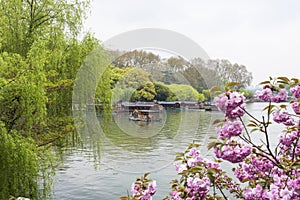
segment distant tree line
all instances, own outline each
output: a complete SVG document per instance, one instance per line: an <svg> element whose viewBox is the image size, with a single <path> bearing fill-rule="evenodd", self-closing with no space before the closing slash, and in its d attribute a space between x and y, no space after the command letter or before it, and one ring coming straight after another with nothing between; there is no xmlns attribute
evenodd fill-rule
<svg viewBox="0 0 300 200"><path fill-rule="evenodd" d="M119 99L125 99L133 101L139 100L143 101L162 100L160 101L185 100L201 100L208 99L210 95L208 91L212 86L222 86L230 82L236 82L240 83L239 88L244 88L250 85L253 78L251 72L248 72L244 65L232 64L227 60L210 60L206 62L199 58L188 61L179 56L160 59L160 56L153 53L140 50L135 50L130 52L120 52L116 51L112 52L113 58L112 67L113 65L112 76L112 89L114 88L118 91ZM120 81L119 86L123 84L122 88L127 95L125 98L120 92L120 88L115 88L117 81ZM177 96L174 92L174 90L181 91L180 96L177 91ZM130 91L133 95L129 97ZM173 87L175 83L177 87ZM117 99L116 95L113 96ZM194 91L191 91L191 87ZM165 93L163 95L161 91ZM194 95L184 93L190 93Z"/></svg>

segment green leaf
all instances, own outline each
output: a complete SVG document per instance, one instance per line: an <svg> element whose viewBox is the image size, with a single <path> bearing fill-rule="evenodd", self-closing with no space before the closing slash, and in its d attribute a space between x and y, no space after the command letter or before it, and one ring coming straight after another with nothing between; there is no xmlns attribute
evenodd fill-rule
<svg viewBox="0 0 300 200"><path fill-rule="evenodd" d="M277 80L277 83L288 84L288 82L283 81L279 80L278 82Z"/></svg>
<svg viewBox="0 0 300 200"><path fill-rule="evenodd" d="M266 106L263 110L263 111L268 110L272 111L273 108L277 106L273 105L268 105L270 106Z"/></svg>
<svg viewBox="0 0 300 200"><path fill-rule="evenodd" d="M257 127L257 125L255 124L250 123L246 125L249 127Z"/></svg>
<svg viewBox="0 0 300 200"><path fill-rule="evenodd" d="M260 128L254 128L250 130L250 133L252 133L256 131L260 130Z"/></svg>
<svg viewBox="0 0 300 200"><path fill-rule="evenodd" d="M241 85L241 84L237 82L231 82L225 85L228 87L239 86Z"/></svg>
<svg viewBox="0 0 300 200"><path fill-rule="evenodd" d="M210 180L212 184L213 183L214 185L215 181L215 176L213 176L213 173L209 173L208 171L207 176Z"/></svg>
<svg viewBox="0 0 300 200"><path fill-rule="evenodd" d="M256 121L252 120L249 120L249 122L251 122L253 124L258 125Z"/></svg>
<svg viewBox="0 0 300 200"><path fill-rule="evenodd" d="M181 152L177 152L176 155L179 157L183 157L184 155L185 154Z"/></svg>
<svg viewBox="0 0 300 200"><path fill-rule="evenodd" d="M244 183L249 181L249 179L244 179L240 182Z"/></svg>
<svg viewBox="0 0 300 200"><path fill-rule="evenodd" d="M280 88L284 88L286 87L282 84L279 84L278 87Z"/></svg>
<svg viewBox="0 0 300 200"><path fill-rule="evenodd" d="M283 104L279 106L282 107L280 108L286 109L287 107L288 106Z"/></svg>
<svg viewBox="0 0 300 200"><path fill-rule="evenodd" d="M224 120L217 119L213 121L212 125L221 124L219 123L224 123Z"/></svg>
<svg viewBox="0 0 300 200"><path fill-rule="evenodd" d="M209 173L210 173L214 174L218 172L219 170L215 168L210 168L206 171Z"/></svg>
<svg viewBox="0 0 300 200"><path fill-rule="evenodd" d="M184 160L183 159L183 158L178 156L177 155L174 161Z"/></svg>
<svg viewBox="0 0 300 200"><path fill-rule="evenodd" d="M286 77L278 77L277 80L280 79L278 80L282 80L282 82L287 84L291 81Z"/></svg>
<svg viewBox="0 0 300 200"><path fill-rule="evenodd" d="M295 78L290 79L294 82L293 84L295 85L299 83L299 79Z"/></svg>
<svg viewBox="0 0 300 200"><path fill-rule="evenodd" d="M151 173L145 173L143 177L145 179L147 179L147 176Z"/></svg>
<svg viewBox="0 0 300 200"><path fill-rule="evenodd" d="M221 91L221 88L217 86L213 86L209 91L212 93L213 92Z"/></svg>
<svg viewBox="0 0 300 200"><path fill-rule="evenodd" d="M209 150L217 144L217 142L215 141L210 142L207 146L208 150Z"/></svg>
<svg viewBox="0 0 300 200"><path fill-rule="evenodd" d="M259 83L261 85L267 84L270 84L270 81L264 81Z"/></svg>

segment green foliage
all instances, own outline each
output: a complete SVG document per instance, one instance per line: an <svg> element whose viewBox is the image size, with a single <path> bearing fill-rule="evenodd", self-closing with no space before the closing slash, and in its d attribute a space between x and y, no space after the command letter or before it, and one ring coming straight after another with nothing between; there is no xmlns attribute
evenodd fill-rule
<svg viewBox="0 0 300 200"><path fill-rule="evenodd" d="M173 94L171 90L170 90L168 86L163 83L159 82L155 82L157 83L154 83L155 87L156 95L154 99L158 101L176 101L177 99L174 93Z"/></svg>
<svg viewBox="0 0 300 200"><path fill-rule="evenodd" d="M211 96L210 95L210 91L208 90L202 90L202 95L204 96L204 100L210 100Z"/></svg>
<svg viewBox="0 0 300 200"><path fill-rule="evenodd" d="M51 175L51 170L54 165L47 152L36 147L46 145L74 130L72 115L72 92L77 73L87 55L94 49L100 46L99 41L90 34L85 35L81 41L77 39L82 26L82 21L89 9L89 0L85 1L44 0L28 1L11 0L11 1L0 0L0 118L1 124L0 131L0 159L1 199L8 199L9 195L30 197L32 199L48 199L49 195L40 193L42 188L49 190L51 185L47 181ZM109 98L110 90L106 85L100 84L106 87L100 88L99 92L105 101ZM38 178L44 178L43 186L37 184ZM100 82L106 82L108 76L104 76ZM106 57L101 51L99 59ZM96 86L92 89L96 90ZM94 100L94 96L90 99Z"/></svg>
<svg viewBox="0 0 300 200"><path fill-rule="evenodd" d="M71 115L71 111L72 85L82 61L93 48L100 43L89 34L80 42L76 38L81 28L82 23L89 6L89 1L78 1L76 0L72 2L60 0L20 1L15 0L9 1L0 0L1 4L0 14L1 52L2 62L1 66L0 83L1 93L7 94L0 98L6 109L1 114L1 118L7 125L9 130L13 128L24 129L27 131L35 124L41 123L46 115L55 116L66 116Z"/></svg>
<svg viewBox="0 0 300 200"><path fill-rule="evenodd" d="M46 169L39 165L39 153L36 145L29 139L24 138L20 136L18 132L14 131L12 133L8 134L5 128L1 122L0 127L0 178L1 182L0 193L0 199L8 199L10 195L17 196L22 196L29 197L32 199L40 199L43 197L49 197L50 193L48 189L51 184L51 178L44 179L44 191L39 190L38 181L41 178L40 175L41 174L46 177L49 174ZM47 157L42 158L47 160ZM48 163L45 160L44 163Z"/></svg>
<svg viewBox="0 0 300 200"><path fill-rule="evenodd" d="M119 80L121 80L124 75L130 70L133 68L129 67L125 67L121 68L111 66L111 75L109 76L111 76L110 80L112 89L113 88L115 88L115 85L118 84Z"/></svg>
<svg viewBox="0 0 300 200"><path fill-rule="evenodd" d="M198 101L202 101L206 100L206 98L204 94L203 93L199 93L198 100Z"/></svg>
<svg viewBox="0 0 300 200"><path fill-rule="evenodd" d="M138 88L133 95L131 99L131 101L152 101L156 95L158 93L156 93L154 84L152 82L148 81L143 86Z"/></svg>
<svg viewBox="0 0 300 200"><path fill-rule="evenodd" d="M131 87L125 88L124 89L119 87L115 87L117 88L114 88L112 92L113 92L112 95L113 103L115 103L119 101L130 101L130 100L132 96L136 91L136 89Z"/></svg>
<svg viewBox="0 0 300 200"><path fill-rule="evenodd" d="M152 78L151 74L140 68L136 68L124 67L122 68L112 67L110 73L110 83L113 90L113 98L115 102L120 100L125 101L130 101L128 100L135 101L149 101L153 100L156 93L154 86L152 82Z"/></svg>
<svg viewBox="0 0 300 200"><path fill-rule="evenodd" d="M113 61L113 65L120 68L125 67L133 67L142 68L146 66L146 65L157 64L160 60L159 56L156 55L150 52L134 50L134 51L127 52L122 55L118 57Z"/></svg>
<svg viewBox="0 0 300 200"><path fill-rule="evenodd" d="M151 74L140 68L133 68L126 72L126 73L119 81L120 86L123 88L131 87L137 89L144 85L148 82L152 82L152 79Z"/></svg>
<svg viewBox="0 0 300 200"><path fill-rule="evenodd" d="M208 75L206 73L200 74L201 71L196 68L197 67L192 66L180 73L185 77L189 84L199 92L202 92L203 89L208 89L207 84L204 78L202 78Z"/></svg>
<svg viewBox="0 0 300 200"><path fill-rule="evenodd" d="M40 38L40 39L44 39L51 35L50 37L55 37L59 35L65 34L69 36L76 36L78 35L82 25L82 21L85 17L88 10L89 1L82 1L76 0L72 2L61 0L47 0L29 1L9 0L11 1L0 0L0 30L2 41L2 49L8 52L17 53L22 56L26 56L33 43Z"/></svg>
<svg viewBox="0 0 300 200"><path fill-rule="evenodd" d="M299 79L295 78L292 78L290 79L286 77L274 77L276 78L269 77L269 80L261 82L260 85L264 85L267 86L273 90L276 90L276 87L278 87L277 89L278 91L278 88L284 88L289 89L291 87L297 86L299 83Z"/></svg>
<svg viewBox="0 0 300 200"><path fill-rule="evenodd" d="M180 57L171 57L167 60L167 64L175 71L180 71L186 69L184 68L189 68L190 63L183 58L179 56Z"/></svg>
<svg viewBox="0 0 300 200"><path fill-rule="evenodd" d="M7 84L2 86L0 103L3 107L0 112L0 118L5 123L9 130L14 129L28 131L35 125L42 122L46 113L46 109L45 105L47 101L45 94L43 82L45 81L45 76L43 71L43 67L45 62L45 52L38 52L38 48L44 48L42 43L34 44L26 59L17 54L10 54L4 53L0 55L2 62L1 68L2 74L1 78L6 80Z"/></svg>
<svg viewBox="0 0 300 200"><path fill-rule="evenodd" d="M183 101L197 101L202 100L200 99L204 97L202 95L200 96L196 89L189 85L177 84L170 84L172 85L168 85L169 89L174 93L177 99Z"/></svg>
<svg viewBox="0 0 300 200"><path fill-rule="evenodd" d="M214 67L216 64L216 60L209 60L206 62L200 58L196 58L191 61L191 62L194 68L197 69L198 72L194 73L196 74L201 77L199 78L194 75L195 78L200 80L203 79L204 81L204 85L200 85L197 87L200 87L204 89L208 89L216 85L220 86L221 84L222 86L222 82ZM197 82L198 81L188 80L190 81L193 87L194 87L200 92L194 84L192 84L193 82Z"/></svg>
<svg viewBox="0 0 300 200"><path fill-rule="evenodd" d="M96 98L98 101L98 102L102 104L102 108L104 113L105 119L106 120L110 120L111 118L111 114L112 108L111 104L112 94L110 82L111 69L108 66L100 78L98 85L96 89Z"/></svg>
<svg viewBox="0 0 300 200"><path fill-rule="evenodd" d="M227 60L217 60L216 63L215 69L223 84L226 84L230 82L235 82L240 83L240 86L243 87L249 86L251 84L253 77L252 78L252 73L247 71L246 67L244 65L232 64Z"/></svg>
<svg viewBox="0 0 300 200"><path fill-rule="evenodd" d="M89 54L93 49L99 48L99 41L95 39L91 34L87 34L82 41L78 41L74 39L69 40L64 37L56 38L57 43L54 49L52 49L49 55L49 64L46 69L47 78L46 87L47 92L47 96L49 100L47 105L48 111L49 116L68 116L72 114L72 99L74 82L80 67L83 63L83 61ZM48 45L52 48L51 39Z"/></svg>
<svg viewBox="0 0 300 200"><path fill-rule="evenodd" d="M242 87L241 84L242 83L234 82L228 82L222 86L214 86L207 91L204 91L202 92L206 94L204 95L209 95L211 99L221 94L222 93L229 91L237 91L241 93L243 93L244 96L249 99L254 97L254 92L250 90L246 90L248 89Z"/></svg>

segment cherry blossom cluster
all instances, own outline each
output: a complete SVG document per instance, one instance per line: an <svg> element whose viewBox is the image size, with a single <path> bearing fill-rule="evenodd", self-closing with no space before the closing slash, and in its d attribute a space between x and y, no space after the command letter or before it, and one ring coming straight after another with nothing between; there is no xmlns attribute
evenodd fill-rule
<svg viewBox="0 0 300 200"><path fill-rule="evenodd" d="M280 110L277 112L273 112L273 120L278 123L282 123L287 126L294 126L296 123L293 117L285 110Z"/></svg>
<svg viewBox="0 0 300 200"><path fill-rule="evenodd" d="M212 167L221 168L217 163L213 163L206 159L202 157L201 153L195 146L186 150L185 154L180 157L178 162L175 162L174 164L176 171L180 174L185 174L184 184L179 184L179 181L174 182L175 186L171 194L171 200L190 199L188 200L197 199L205 199L211 185L210 179L206 175L205 173L200 174L196 174L189 172L194 168L198 166L202 168L204 173L206 167Z"/></svg>
<svg viewBox="0 0 300 200"><path fill-rule="evenodd" d="M293 95L295 99L290 104L296 115L289 113L285 107L286 106L278 107L281 109L274 111L270 105L268 108L268 113L272 112L274 122L284 124L286 128L279 136L279 141L274 153L272 153L269 145L266 145L267 150L256 146L259 154L254 154L244 160L244 162L240 163L234 172L236 177L242 182L248 182L250 186L243 190L243 199L264 199L268 200L283 199L289 200L296 199L300 199L300 177L299 179L300 172L299 168L300 154L300 140L299 142L300 135L299 128L296 121L297 119L299 122L299 116L295 116L300 114L299 102L300 94L300 86L291 87L290 91ZM269 89L275 87L266 87L261 91L257 92L258 98L264 101L274 102L277 103L286 101L287 91L284 89L280 89L278 93L274 93L275 90ZM268 126L267 122L264 126ZM265 132L266 136L267 136L266 130Z"/></svg>
<svg viewBox="0 0 300 200"><path fill-rule="evenodd" d="M223 126L221 128L217 128L217 132L219 136L220 139L224 139L228 138L228 139L234 136L237 136L241 134L244 128L241 121L233 120L235 121L228 120L226 121L225 121Z"/></svg>
<svg viewBox="0 0 300 200"><path fill-rule="evenodd" d="M283 170L281 170L276 167L270 169L267 176L264 177L264 179L260 178L255 179L251 179L252 181L253 187L243 189L243 198L247 200L259 199L270 200L275 200L282 199L289 200L300 199L300 179L299 174L300 176L300 171L295 169L291 171L291 174L289 175Z"/></svg>
<svg viewBox="0 0 300 200"><path fill-rule="evenodd" d="M132 193L132 199L140 200L152 200L152 196L156 193L157 190L156 181L154 180L147 179L147 175L146 173L143 177L139 178L133 183L132 184L131 191ZM131 199L131 198L129 198L127 199Z"/></svg>
<svg viewBox="0 0 300 200"><path fill-rule="evenodd" d="M298 98L298 101L295 101L291 103L291 106L294 111L297 115L300 115L300 101L299 103L300 95L300 85L295 86L297 87L292 87L290 90L293 95L297 100Z"/></svg>
<svg viewBox="0 0 300 200"><path fill-rule="evenodd" d="M291 106L293 110L296 114L300 115L300 102L293 102L291 105Z"/></svg>
<svg viewBox="0 0 300 200"><path fill-rule="evenodd" d="M215 146L214 148L214 152L217 158L221 158L221 159L229 161L232 163L238 163L243 161L246 157L250 155L252 151L252 147L251 145L238 143L237 141L231 140L226 143L223 143Z"/></svg>
<svg viewBox="0 0 300 200"><path fill-rule="evenodd" d="M278 93L273 92L273 90L269 87L265 87L263 90L259 91L256 92L257 97L263 101L267 102L270 101L278 103L287 101L287 97L288 93L287 93L286 89L280 89Z"/></svg>
<svg viewBox="0 0 300 200"><path fill-rule="evenodd" d="M237 106L246 112L246 108L240 104L235 104L230 101L229 102L232 92L227 92L215 98L215 102L221 112L225 112L225 121L222 127L217 129L218 137L221 141L216 143L214 147L215 157L234 163L238 163L238 167L234 168L234 173L240 182L248 182L249 185L242 190L242 198L245 199L295 199L300 199L300 186L295 184L300 182L299 174L300 162L300 145L299 116L289 113L285 105L279 106L277 110L269 104L265 109L268 115L272 114L274 122L282 124L286 126L286 130L279 134L279 142L274 153L270 148L267 129L271 121L263 121L269 117L260 121L252 116L253 120L251 126L255 126L266 136L267 140L261 146L253 143L248 132L248 136L239 137L248 144L241 144L240 141L233 140L232 137L242 135L243 124L236 120L235 116L228 112L233 111L228 105L231 103L232 107ZM287 101L288 91L281 86L277 88L273 85L266 85L264 89L256 93L258 98L269 103L273 102L278 103ZM290 104L296 115L300 115L300 86L298 85L289 89L294 97ZM240 115L238 119L242 120L240 117L244 115ZM243 100L243 97L238 98ZM233 126L234 123L238 126ZM281 83L285 81L280 80Z"/></svg>
<svg viewBox="0 0 300 200"><path fill-rule="evenodd" d="M244 115L245 113L245 108L246 106L245 101L245 97L241 94L243 93L235 92L227 92L227 93L220 95L217 97L215 97L214 101L219 110L225 113L226 117L227 117L230 119L235 119Z"/></svg>
<svg viewBox="0 0 300 200"><path fill-rule="evenodd" d="M269 173L272 169L274 166L274 164L268 159L264 157L260 156L254 156L254 155L249 158L246 159L245 162L241 163L239 163L237 168L234 171L236 177L242 182L244 182L246 180L250 180L254 181L260 179L260 178L265 179L269 179Z"/></svg>
<svg viewBox="0 0 300 200"><path fill-rule="evenodd" d="M298 85L296 86L291 88L290 91L293 95L295 98L300 98L300 85Z"/></svg>
<svg viewBox="0 0 300 200"><path fill-rule="evenodd" d="M196 147L193 147L188 150L187 150L185 155L183 155L182 160L179 162L175 162L174 165L177 172L180 173L186 172L187 174L187 178L185 182L185 184L178 184L174 191L171 192L171 199L173 200L184 199L183 197L187 196L191 199L205 199L206 194L210 191L209 190L211 183L209 178L204 174L201 175L203 176L195 175L197 174L188 173L189 170L197 166L201 166L204 170L204 165L211 165L208 167L212 167L219 168L221 167L216 163L213 163L206 159L202 157L201 153L200 152ZM182 188L185 186L183 185L186 185L183 191Z"/></svg>
<svg viewBox="0 0 300 200"><path fill-rule="evenodd" d="M196 176L192 176L194 177L188 177L187 182L187 186L186 191L194 197L194 199L201 199L205 198L206 194L210 191L209 190L211 183L209 178L207 177L200 178Z"/></svg>
<svg viewBox="0 0 300 200"><path fill-rule="evenodd" d="M264 89L256 92L258 99L269 103L264 109L267 116L262 116L262 118L257 118L249 113L246 109L245 98L242 93L234 91L228 91L214 98L215 103L219 110L224 113L225 119L217 121L223 123L215 129L218 135L215 141L211 142L208 146L214 148L214 154L216 159L212 161L202 156L196 145L193 142L184 153L179 153L175 160L174 165L181 180L172 180L172 190L169 197L164 198L167 200L229 199L223 190L227 190L237 199L254 200L252 199L275 200L282 199L287 200L300 199L300 83L300 79L290 79L283 77L264 82ZM138 180L132 186L132 191L134 199L151 199L156 191L156 182ZM273 122L286 126L278 135L278 143L274 144L270 144L270 133ZM225 170L223 171L220 164L223 161L229 161L234 166L233 170L235 179L229 177ZM286 88L290 88L290 92L293 96L290 105L294 113L289 113L290 109L286 106L288 91ZM261 137L258 141L253 139L252 132L258 132ZM250 119L248 126L243 117L246 113ZM251 131L247 130L250 126Z"/></svg>
<svg viewBox="0 0 300 200"><path fill-rule="evenodd" d="M287 132L282 132L279 136L279 145L281 154L286 156L289 159L293 157L294 156L300 156L300 142L299 137L300 139L300 134L299 130L295 131Z"/></svg>
<svg viewBox="0 0 300 200"><path fill-rule="evenodd" d="M210 160L203 157L200 152L196 147L191 147L186 150L184 154L183 154L175 159L177 160L174 164L178 174L182 176L180 181L174 179L171 195L171 200L189 200L208 199L212 198L209 193L211 187L215 187L217 185L221 188L226 188L234 193L239 194L241 191L239 184L236 183L223 172L219 163Z"/></svg>
<svg viewBox="0 0 300 200"><path fill-rule="evenodd" d="M216 157L235 163L242 162L246 157L250 155L252 150L251 145L239 143L239 142L235 140L230 139L235 136L239 136L242 132L244 128L242 122L236 119L245 114L246 106L245 102L245 98L242 93L236 92L231 92L229 91L214 98L215 103L219 110L225 114L225 121L222 127L217 129L218 136L223 142L214 146L214 150Z"/></svg>

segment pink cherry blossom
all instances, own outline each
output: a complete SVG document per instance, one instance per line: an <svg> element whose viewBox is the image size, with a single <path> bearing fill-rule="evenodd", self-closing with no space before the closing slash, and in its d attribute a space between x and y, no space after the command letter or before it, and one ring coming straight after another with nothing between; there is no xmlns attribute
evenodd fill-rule
<svg viewBox="0 0 300 200"><path fill-rule="evenodd" d="M300 102L293 102L291 105L292 108L296 114L300 115Z"/></svg>
<svg viewBox="0 0 300 200"><path fill-rule="evenodd" d="M215 97L214 101L219 110L225 113L226 117L227 117L230 119L234 119L238 117L243 116L245 113L246 104L245 103L245 98L241 93L237 92L227 92L226 94L222 94L217 97Z"/></svg>
<svg viewBox="0 0 300 200"><path fill-rule="evenodd" d="M230 138L234 136L237 136L241 134L244 127L243 126L241 121L234 120L236 121L225 121L224 125L220 128L217 128L217 132L219 135L219 136L221 139Z"/></svg>
<svg viewBox="0 0 300 200"><path fill-rule="evenodd" d="M266 88L261 91L256 91L256 94L259 99L263 101L271 101L272 96L273 94L271 89L270 88Z"/></svg>
<svg viewBox="0 0 300 200"><path fill-rule="evenodd" d="M287 101L287 97L288 93L287 93L286 89L280 89L278 93L279 94L273 94L271 97L271 101L278 103Z"/></svg>
<svg viewBox="0 0 300 200"><path fill-rule="evenodd" d="M293 118L288 112L284 110L279 110L281 111L275 112L273 114L273 120L278 123L282 123L287 126L294 126L296 124Z"/></svg>
<svg viewBox="0 0 300 200"><path fill-rule="evenodd" d="M214 147L214 151L217 158L221 158L228 161L233 163L237 163L242 162L245 158L251 154L252 150L252 149L251 145L245 144L240 144L235 141L232 140L227 143L228 144L217 145Z"/></svg>
<svg viewBox="0 0 300 200"><path fill-rule="evenodd" d="M290 89L291 92L295 98L300 98L300 85L298 85Z"/></svg>

